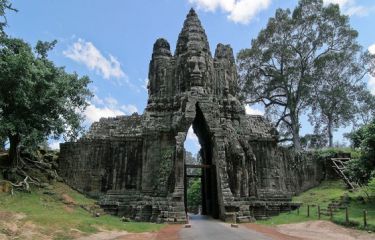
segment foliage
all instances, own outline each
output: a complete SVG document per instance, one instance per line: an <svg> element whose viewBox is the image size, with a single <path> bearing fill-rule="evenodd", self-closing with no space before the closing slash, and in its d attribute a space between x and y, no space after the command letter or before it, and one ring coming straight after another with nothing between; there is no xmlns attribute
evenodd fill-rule
<svg viewBox="0 0 375 240"><path fill-rule="evenodd" d="M368 192L370 197L374 199L375 199L375 176L373 176L369 181L367 185Z"/></svg>
<svg viewBox="0 0 375 240"><path fill-rule="evenodd" d="M366 74L374 71L370 64L373 57L368 51L363 54L362 47L356 42L357 33L346 26L334 30L336 31L352 31L348 34L345 51L333 51L324 55L314 63L316 68L312 94L312 110L310 114L310 122L314 124L317 129L323 128L323 130L328 136L329 142L329 146L333 147L333 131L341 126L347 126L351 120L355 120L356 114L362 111L374 106L374 98L368 90L363 78ZM366 121L372 112L371 110L360 114L363 121ZM344 18L339 21L349 21Z"/></svg>
<svg viewBox="0 0 375 240"><path fill-rule="evenodd" d="M166 148L161 151L162 153L161 159L159 167L158 176L155 180L154 183L154 189L160 191L158 192L166 193L168 190L168 186L170 187L174 185L171 181L173 173L172 168L173 170L173 158L174 150L171 148Z"/></svg>
<svg viewBox="0 0 375 240"><path fill-rule="evenodd" d="M8 10L18 11L12 7L12 5L9 0L0 0L0 37L4 37L5 33L4 32L4 28L7 24L7 20L5 15L5 11Z"/></svg>
<svg viewBox="0 0 375 240"><path fill-rule="evenodd" d="M352 145L361 151L361 156L357 159L350 162L346 168L345 172L346 171L352 179L357 180L358 182L366 184L368 180L369 180L371 176L371 172L375 170L375 161L374 163L375 155L375 118L371 123L362 127L356 131L347 136L351 139Z"/></svg>
<svg viewBox="0 0 375 240"><path fill-rule="evenodd" d="M360 149L361 144L365 137L366 128L364 127L362 127L352 132L348 133L345 134L345 137L349 139L351 142L351 147L358 149Z"/></svg>
<svg viewBox="0 0 375 240"><path fill-rule="evenodd" d="M363 151L364 157L365 158L372 162L372 164L375 164L374 162L375 156L375 118L371 123L363 127L363 139L360 145L361 150Z"/></svg>
<svg viewBox="0 0 375 240"><path fill-rule="evenodd" d="M0 136L0 152L5 150L6 141L6 137L4 136Z"/></svg>
<svg viewBox="0 0 375 240"><path fill-rule="evenodd" d="M368 162L363 160L363 158L358 158L360 159L352 159L348 161L345 167L344 173L347 175L350 180L361 184L366 184L368 180L371 175L371 168L368 164Z"/></svg>
<svg viewBox="0 0 375 240"><path fill-rule="evenodd" d="M347 147L343 147L345 148L326 148L315 151L318 157L322 159L327 158L331 158L335 157L342 156L350 155L350 158L355 159L359 158L361 155L359 151L358 150Z"/></svg>
<svg viewBox="0 0 375 240"><path fill-rule="evenodd" d="M358 110L358 118L356 122L355 121L354 126L362 126L359 124L365 125L370 124L372 120L375 116L375 97L370 91L366 90L367 91L359 91L357 97L357 101L356 106Z"/></svg>
<svg viewBox="0 0 375 240"><path fill-rule="evenodd" d="M188 208L191 213L192 209L193 211L197 211L199 207L202 203L201 190L201 179L193 179L189 184L189 186L187 192L187 202Z"/></svg>
<svg viewBox="0 0 375 240"><path fill-rule="evenodd" d="M6 37L4 30L4 28L7 24L7 20L5 15L5 11L8 10L18 11L16 9L12 8L12 7L11 3L7 0L0 0L0 40L1 42L3 38ZM0 151L1 151L5 150L6 136L0 134Z"/></svg>
<svg viewBox="0 0 375 240"><path fill-rule="evenodd" d="M43 42L39 41L33 51L29 44L20 39L10 38L6 38L1 42L0 55L0 85L2 86L0 90L0 136L7 136L10 143L10 157L13 161L13 164L17 165L17 149L20 143L33 142L38 143L50 135L58 137L62 134L68 138L76 138L82 130L80 125L82 118L82 113L87 105L87 99L92 95L87 87L90 81L88 77L80 77L75 73L71 74L66 72L64 68L55 66L53 62L48 59L47 52L53 48L56 42Z"/></svg>
<svg viewBox="0 0 375 240"><path fill-rule="evenodd" d="M361 65L364 59L356 40L358 33L350 27L348 17L340 14L339 5L332 5L324 6L322 0L300 0L294 11L280 9L276 10L275 16L269 19L267 26L259 34L257 38L252 40L251 48L241 50L238 56L240 75L240 86L247 103L263 103L266 109L266 115L275 122L285 140L292 140L294 146L297 150L301 149L299 132L300 128L300 115L314 106L316 111L326 115L326 107L321 104L317 104L317 99L322 103L329 103L328 109L342 96L346 94L349 88L342 88L340 81L361 79L361 74L367 70L366 65ZM335 73L335 79L329 78L325 71L331 69L334 64L339 64L344 71ZM334 83L332 88L318 88L320 81L324 81L324 86ZM328 102L324 99L334 92L336 98ZM348 106L345 99L345 103L335 106L343 110Z"/></svg>

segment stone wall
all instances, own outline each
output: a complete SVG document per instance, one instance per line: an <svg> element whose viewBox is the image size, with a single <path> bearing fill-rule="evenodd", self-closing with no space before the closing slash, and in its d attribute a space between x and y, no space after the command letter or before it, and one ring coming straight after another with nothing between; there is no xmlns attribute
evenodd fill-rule
<svg viewBox="0 0 375 240"><path fill-rule="evenodd" d="M141 180L142 158L142 151L143 153L142 142L138 139L122 139L117 141L113 141L94 139L96 140L86 140L75 143L69 143L61 144L59 164L59 173L67 183L76 189L93 197L100 197L108 190L127 190L140 189Z"/></svg>
<svg viewBox="0 0 375 240"><path fill-rule="evenodd" d="M258 188L259 197L269 199L273 197L282 195L291 196L298 194L319 184L324 178L323 164L320 161L314 154L307 152L296 153L296 152L276 146L268 142L257 142L252 144L257 160L257 166Z"/></svg>

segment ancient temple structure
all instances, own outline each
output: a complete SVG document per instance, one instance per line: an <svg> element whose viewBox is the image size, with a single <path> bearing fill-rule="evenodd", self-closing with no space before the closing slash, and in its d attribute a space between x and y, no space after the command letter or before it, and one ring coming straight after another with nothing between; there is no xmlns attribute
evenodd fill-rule
<svg viewBox="0 0 375 240"><path fill-rule="evenodd" d="M104 118L93 124L87 134L77 142L61 144L60 174L68 184L85 193L98 198L102 207L111 213L144 221L167 222L184 222L186 218L186 172L184 143L189 127L192 125L201 146L200 154L203 160L202 169L202 203L203 213L225 220L232 219L235 215L238 219L245 220L271 215L297 206L290 203L290 196L315 185L321 180L321 170L319 164L307 156L290 152L277 146L277 132L263 117L246 115L244 106L238 101L237 74L232 48L228 45L218 44L213 57L204 29L194 10L190 10L180 33L174 55L171 52L169 43L164 39L159 39L155 42L149 68L149 96L147 106L143 115L120 116L113 118Z"/></svg>

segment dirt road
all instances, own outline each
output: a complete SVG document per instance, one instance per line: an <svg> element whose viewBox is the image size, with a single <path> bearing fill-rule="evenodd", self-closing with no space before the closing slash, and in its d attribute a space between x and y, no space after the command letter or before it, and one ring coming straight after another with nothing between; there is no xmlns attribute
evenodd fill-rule
<svg viewBox="0 0 375 240"><path fill-rule="evenodd" d="M190 220L191 228L183 228L180 232L180 239L183 240L229 240L227 239L236 240L248 240L252 239L257 240L271 240L273 239L255 231L247 228L241 225L237 228L232 228L230 224L226 223L210 218L203 216L197 215L193 215Z"/></svg>
<svg viewBox="0 0 375 240"><path fill-rule="evenodd" d="M328 221L311 221L300 223L280 225L273 227L256 224L242 224L237 228L231 228L230 224L216 220L201 216L193 216L191 220L192 228L186 228L182 225L167 225L158 232L148 233L131 233L120 231L100 231L99 233L88 236L84 236L79 230L71 229L70 232L77 232L71 236L75 239L106 240L198 240L202 239L213 240L249 240L253 239L262 240L299 240L303 239L310 240L352 240L356 239L363 240L371 240L375 239L375 234L343 227ZM3 212L0 211L0 240L16 239L38 239L47 240L55 238L58 231L54 233L46 234L42 226L24 220L26 215L17 213Z"/></svg>

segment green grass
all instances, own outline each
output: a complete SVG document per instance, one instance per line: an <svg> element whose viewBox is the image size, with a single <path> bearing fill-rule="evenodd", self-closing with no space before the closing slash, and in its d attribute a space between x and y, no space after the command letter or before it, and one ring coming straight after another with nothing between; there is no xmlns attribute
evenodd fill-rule
<svg viewBox="0 0 375 240"><path fill-rule="evenodd" d="M59 233L56 239L69 239L69 230L73 229L77 229L87 234L98 232L100 229L115 230L122 230L130 232L150 232L160 230L164 225L160 224L133 222L123 222L117 217L109 215L103 215L99 217L94 217L87 211L80 207L80 205L93 205L95 201L86 197L71 189L65 185L58 183L51 192L56 193L51 195L43 194L43 190L35 189L30 193L16 192L13 196L8 194L0 194L0 211L5 211L25 214L26 218L22 221L30 221L39 226L43 226L43 231L48 234L58 231L66 232L66 234ZM68 194L73 200L77 204L69 208L65 205L61 199L63 193Z"/></svg>
<svg viewBox="0 0 375 240"><path fill-rule="evenodd" d="M266 220L257 221L257 223L268 225L275 225L293 223L308 221L313 220L318 220L318 204L322 209L326 209L328 204L334 201L339 201L345 195L349 196L350 201L348 206L350 225L364 230L363 221L363 210L365 209L368 211L367 220L368 225L366 229L375 230L375 202L364 202L363 200L364 193L360 190L352 192L347 190L343 182L341 181L324 181L322 184L303 193L293 198L293 202L298 202L302 203L301 208L287 213L283 213L279 215ZM346 225L345 209L343 209L338 212L334 213L333 221L339 224ZM329 216L320 215L322 220L330 220ZM310 205L310 216L307 218L307 206Z"/></svg>

